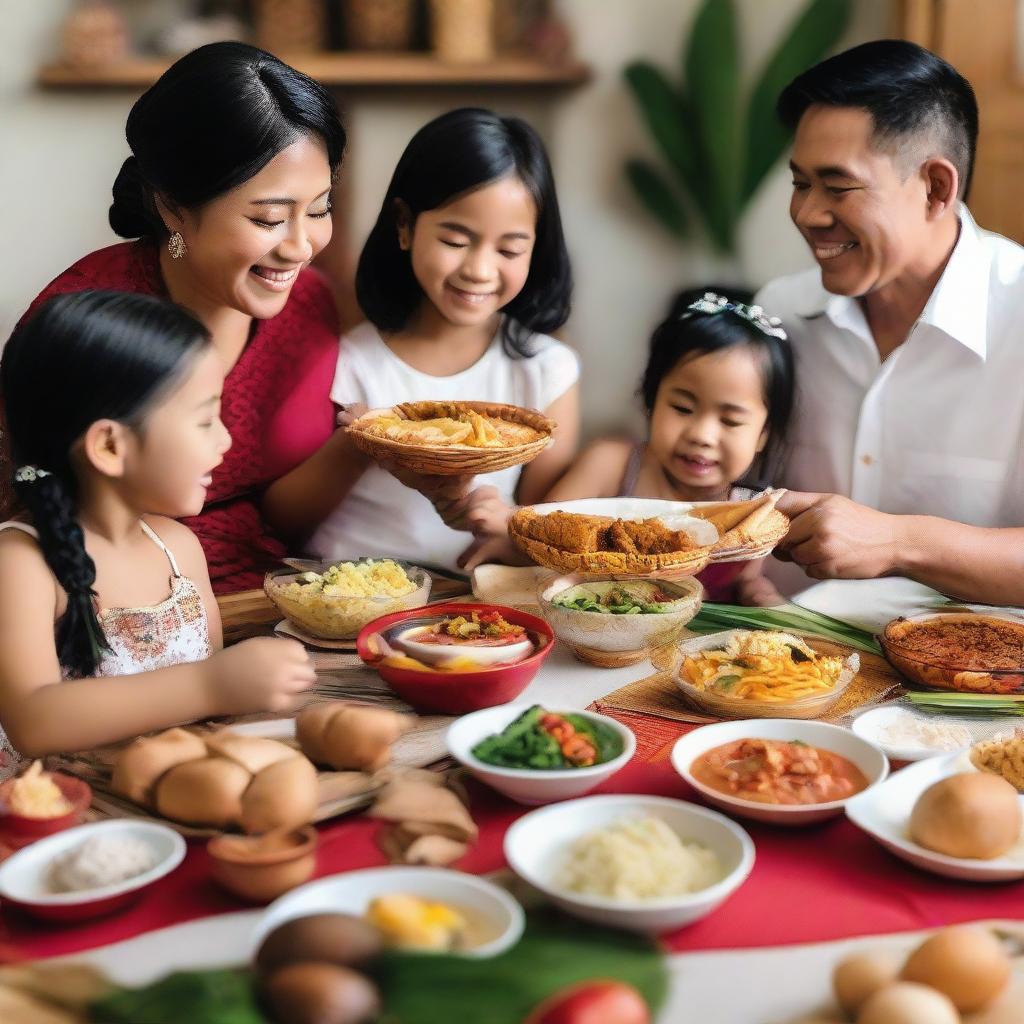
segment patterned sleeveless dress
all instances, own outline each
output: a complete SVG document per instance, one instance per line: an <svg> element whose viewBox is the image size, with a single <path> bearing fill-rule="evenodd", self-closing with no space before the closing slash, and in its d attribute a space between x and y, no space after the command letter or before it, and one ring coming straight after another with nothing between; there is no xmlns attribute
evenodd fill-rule
<svg viewBox="0 0 1024 1024"><path fill-rule="evenodd" d="M97 609L97 615L109 645L94 673L95 677L129 675L202 660L210 656L210 641L206 611L200 594L194 583L181 573L173 554L158 536L145 522L140 522L142 530L165 554L170 566L170 595L163 601L150 607ZM13 748L0 727L0 781L19 772L26 762ZM0 523L0 530L17 529L37 538L35 529L23 522ZM63 678L70 678L64 670Z"/></svg>

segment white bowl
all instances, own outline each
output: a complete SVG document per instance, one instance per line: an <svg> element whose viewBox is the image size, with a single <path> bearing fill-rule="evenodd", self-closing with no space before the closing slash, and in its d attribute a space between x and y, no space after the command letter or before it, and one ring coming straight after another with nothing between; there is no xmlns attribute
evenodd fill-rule
<svg viewBox="0 0 1024 1024"><path fill-rule="evenodd" d="M681 927L705 917L720 905L745 881L753 866L755 856L754 843L743 828L722 815L690 803L669 798L634 795L599 795L532 811L515 822L505 834L504 851L508 863L519 876L546 895L558 908L587 921L633 931L660 932ZM561 885L557 878L577 839L627 818L654 817L662 819L682 840L700 842L716 853L726 872L722 880L699 892L648 900L621 901L573 892Z"/></svg>
<svg viewBox="0 0 1024 1024"><path fill-rule="evenodd" d="M879 747L891 759L896 761L913 762L946 755L958 749L964 749L983 737L971 735L978 727L969 720L939 719L945 722L951 721L963 726L967 731L967 741L955 748L939 749L916 745L898 746L884 740L885 730L898 721L905 718L927 721L929 717L906 707L889 705L871 709L857 716L853 721L851 727L854 733ZM991 732L1013 731L1005 718L995 723Z"/></svg>
<svg viewBox="0 0 1024 1024"><path fill-rule="evenodd" d="M514 663L522 660L533 652L535 648L534 642L528 638L520 642L501 646L479 646L470 644L464 646L424 643L416 640L415 636L429 628L422 625L416 625L397 634L391 640L392 646L398 647L410 656L425 664L436 665L462 657L469 658L478 665L484 667L505 663Z"/></svg>
<svg viewBox="0 0 1024 1024"><path fill-rule="evenodd" d="M442 868L394 866L351 871L317 880L298 887L270 904L259 919L253 936L252 955L256 953L266 936L280 925L292 919L323 913L343 913L364 916L373 898L387 894L401 893L451 905L475 916L494 937L489 941L461 954L468 957L481 958L494 956L512 947L521 937L526 922L522 908L508 892L496 885L476 876Z"/></svg>
<svg viewBox="0 0 1024 1024"><path fill-rule="evenodd" d="M889 772L888 760L879 748L846 729L831 724L795 719L755 719L723 722L701 727L681 737L673 747L672 762L678 773L708 802L733 814L778 825L806 825L839 815L850 798L815 804L786 805L765 803L738 798L715 790L696 780L690 770L693 761L713 748L745 738L791 741L797 740L847 758L862 771L868 780L868 791L886 778Z"/></svg>
<svg viewBox="0 0 1024 1024"><path fill-rule="evenodd" d="M608 761L588 767L557 769L515 769L487 764L474 756L471 751L482 740L500 732L515 719L534 705L530 703L501 705L476 711L459 718L449 728L446 739L449 754L480 780L504 795L522 804L537 805L578 797L596 787L624 767L635 754L636 738L630 729L613 718L593 712L553 707L549 709L558 713L567 710L584 718L600 722L615 731L623 741L623 753Z"/></svg>
<svg viewBox="0 0 1024 1024"><path fill-rule="evenodd" d="M972 881L995 882L1024 878L1024 835L1015 847L1002 856L988 860L952 857L929 850L915 843L909 836L909 823L912 810L918 799L926 789L943 778L962 772L976 770L970 762L968 752L962 751L941 757L920 761L897 772L880 785L855 796L847 802L846 815L850 820L896 856L924 870L950 878ZM1020 799L1024 811L1024 795Z"/></svg>
<svg viewBox="0 0 1024 1024"><path fill-rule="evenodd" d="M16 852L0 865L0 900L14 904L38 916L56 920L73 921L111 912L131 902L149 885L168 874L180 864L187 852L183 837L167 826L143 821L110 820L84 824L38 840ZM152 849L157 861L150 869L136 876L108 886L74 892L49 892L48 877L55 860L95 836L122 836L143 841Z"/></svg>

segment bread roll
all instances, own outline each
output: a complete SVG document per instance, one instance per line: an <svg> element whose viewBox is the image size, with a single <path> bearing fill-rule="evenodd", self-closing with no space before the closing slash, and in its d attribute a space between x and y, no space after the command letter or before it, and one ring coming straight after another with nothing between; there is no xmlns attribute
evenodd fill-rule
<svg viewBox="0 0 1024 1024"><path fill-rule="evenodd" d="M307 758L293 752L291 757L273 764L256 774L242 797L238 821L245 832L252 834L284 827L292 828L307 824L313 820L319 800L318 781L315 767Z"/></svg>
<svg viewBox="0 0 1024 1024"><path fill-rule="evenodd" d="M414 717L392 711L338 701L318 704L299 713L296 718L296 737L304 753L315 763L328 765L337 770L377 771L390 761L392 744L413 726Z"/></svg>
<svg viewBox="0 0 1024 1024"><path fill-rule="evenodd" d="M241 735L225 729L206 737L206 745L210 753L226 758L240 765L253 775L280 761L297 756L296 751L285 744L271 739Z"/></svg>
<svg viewBox="0 0 1024 1024"><path fill-rule="evenodd" d="M250 785L251 775L245 768L233 761L219 757L209 757L179 765L165 774L156 787L156 805L158 812L168 818L188 824L226 827L239 821L242 814L242 796Z"/></svg>
<svg viewBox="0 0 1024 1024"><path fill-rule="evenodd" d="M175 766L205 757L207 753L206 745L198 736L180 728L173 728L154 736L139 738L121 752L112 774L111 787L113 791L136 803L146 806L152 806L153 790L160 777Z"/></svg>

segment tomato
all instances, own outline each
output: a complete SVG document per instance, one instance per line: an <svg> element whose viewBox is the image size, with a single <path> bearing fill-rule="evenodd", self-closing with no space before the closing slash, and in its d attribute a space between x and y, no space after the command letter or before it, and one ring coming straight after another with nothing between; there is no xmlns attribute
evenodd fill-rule
<svg viewBox="0 0 1024 1024"><path fill-rule="evenodd" d="M651 1015L645 1000L635 988L621 982L609 980L596 980L584 982L560 991L545 1001L533 1011L523 1024L651 1024Z"/></svg>

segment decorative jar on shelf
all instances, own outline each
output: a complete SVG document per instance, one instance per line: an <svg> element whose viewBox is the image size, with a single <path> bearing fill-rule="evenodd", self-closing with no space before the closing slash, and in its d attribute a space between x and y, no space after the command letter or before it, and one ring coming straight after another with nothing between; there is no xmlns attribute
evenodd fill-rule
<svg viewBox="0 0 1024 1024"><path fill-rule="evenodd" d="M494 0L429 0L432 47L439 60L452 63L481 63L493 58L495 50L494 25Z"/></svg>
<svg viewBox="0 0 1024 1024"><path fill-rule="evenodd" d="M355 50L402 51L411 49L416 21L416 6L413 0L342 0L342 11L347 48Z"/></svg>
<svg viewBox="0 0 1024 1024"><path fill-rule="evenodd" d="M275 53L302 53L317 52L326 49L327 41L326 13L323 0L253 0L252 8L256 45Z"/></svg>

